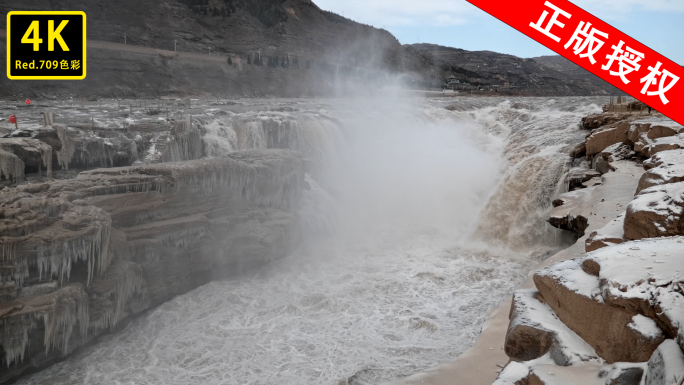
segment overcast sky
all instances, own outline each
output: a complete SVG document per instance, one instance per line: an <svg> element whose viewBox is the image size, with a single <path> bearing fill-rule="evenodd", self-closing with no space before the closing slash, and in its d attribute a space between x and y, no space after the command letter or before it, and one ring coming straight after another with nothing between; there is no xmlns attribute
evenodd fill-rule
<svg viewBox="0 0 684 385"><path fill-rule="evenodd" d="M471 50L487 50L527 57L555 54L536 42L463 0L312 0L323 9L332 11L359 22L388 30L396 36L402 44L431 43ZM572 2L674 61L684 65L684 0L571 0Z"/></svg>

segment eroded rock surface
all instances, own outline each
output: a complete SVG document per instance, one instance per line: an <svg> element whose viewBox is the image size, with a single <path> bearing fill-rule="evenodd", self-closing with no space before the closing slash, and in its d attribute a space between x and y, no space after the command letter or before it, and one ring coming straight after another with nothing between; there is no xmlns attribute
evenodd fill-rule
<svg viewBox="0 0 684 385"><path fill-rule="evenodd" d="M631 117L631 114L605 113L599 114L593 114L582 118L581 123L582 127L586 129L594 129L614 123L622 121Z"/></svg>
<svg viewBox="0 0 684 385"><path fill-rule="evenodd" d="M594 155L599 153L608 147L615 144L628 144L628 137L627 133L630 126L626 121L613 127L609 126L600 128L592 132L586 139L586 155Z"/></svg>
<svg viewBox="0 0 684 385"><path fill-rule="evenodd" d="M618 362L645 362L665 337L652 331L657 329L655 322L626 309L611 306L605 302L599 289L599 279L585 272L578 261L568 260L538 271L534 276L534 282L544 300L554 311L560 320L596 350L599 355L609 363ZM644 329L629 325L646 323L654 328Z"/></svg>

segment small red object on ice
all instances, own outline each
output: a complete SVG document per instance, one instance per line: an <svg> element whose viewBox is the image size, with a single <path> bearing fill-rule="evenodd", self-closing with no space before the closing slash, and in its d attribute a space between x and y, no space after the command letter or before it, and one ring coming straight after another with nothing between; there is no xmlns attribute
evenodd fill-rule
<svg viewBox="0 0 684 385"><path fill-rule="evenodd" d="M14 115L10 115L9 118L9 122L15 124L16 122L16 116Z"/></svg>
<svg viewBox="0 0 684 385"><path fill-rule="evenodd" d="M27 98L25 102L28 106L29 105L31 104L31 100Z"/></svg>

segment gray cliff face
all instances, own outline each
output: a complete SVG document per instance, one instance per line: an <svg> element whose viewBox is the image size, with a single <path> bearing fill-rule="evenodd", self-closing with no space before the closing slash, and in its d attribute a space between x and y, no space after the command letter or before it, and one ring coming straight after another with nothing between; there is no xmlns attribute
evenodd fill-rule
<svg viewBox="0 0 684 385"><path fill-rule="evenodd" d="M301 230L293 212L304 187L305 160L301 154L286 148L239 151L212 158L205 158L202 119L158 120L154 117L141 118L125 127L105 127L94 117L89 124L78 120L78 108L69 113L56 109L61 123L31 123L37 112L23 111L20 130L0 132L1 183L5 186L0 195L0 313L0 383L17 377L27 370L42 368L63 358L105 332L115 330L133 316L217 278L225 277L288 255L298 244ZM117 109L112 104L101 109ZM134 107L119 107L127 111Z"/></svg>
<svg viewBox="0 0 684 385"><path fill-rule="evenodd" d="M232 274L286 255L296 246L299 238L298 227L291 210L302 189L304 175L303 162L299 154L286 150L243 151L222 158L94 170L80 173L75 179L24 185L5 191L0 201L1 251L3 260L1 313L3 365L0 380L8 380L30 367L38 368L64 356L130 317L216 278Z"/></svg>

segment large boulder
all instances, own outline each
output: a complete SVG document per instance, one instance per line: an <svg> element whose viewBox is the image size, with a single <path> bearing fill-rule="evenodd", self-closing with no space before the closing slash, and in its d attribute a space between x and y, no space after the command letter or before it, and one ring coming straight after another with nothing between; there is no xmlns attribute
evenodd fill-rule
<svg viewBox="0 0 684 385"><path fill-rule="evenodd" d="M684 295L681 291L684 279L681 275L684 237L669 237L637 241L633 241L592 252L582 262L582 267L588 274L598 277L600 292L605 302L611 306L626 309L637 313L654 321L666 337L676 339L684 349Z"/></svg>
<svg viewBox="0 0 684 385"><path fill-rule="evenodd" d="M678 130L672 127L656 125L650 127L647 133L647 137L652 140L658 139L658 138L674 136L678 134Z"/></svg>
<svg viewBox="0 0 684 385"><path fill-rule="evenodd" d="M586 343L555 316L551 308L537 299L539 293L533 289L515 291L510 316L510 322L506 337L504 348L507 355L512 359L518 361L528 361L539 358L548 353L555 363L562 366L575 365L585 362L602 362L593 348Z"/></svg>
<svg viewBox="0 0 684 385"><path fill-rule="evenodd" d="M597 154L613 144L619 143L628 144L628 137L627 133L629 129L630 125L628 122L623 122L614 127L602 127L592 132L586 139L586 154L589 156Z"/></svg>
<svg viewBox="0 0 684 385"><path fill-rule="evenodd" d="M599 278L584 271L579 261L567 260L542 269L534 275L533 280L543 299L554 311L560 320L596 350L599 355L609 363L620 362L642 362L648 360L652 353L665 338L653 320L634 311L609 305L604 300L599 288Z"/></svg>
<svg viewBox="0 0 684 385"><path fill-rule="evenodd" d="M633 201L628 205L624 228L626 239L634 240L648 238L680 235L684 235L684 181L675 183L653 186L640 191Z"/></svg>
<svg viewBox="0 0 684 385"><path fill-rule="evenodd" d="M637 190L637 194L638 194L645 189L654 186L680 182L684 181L684 163L673 165L664 165L649 169L649 170L641 176Z"/></svg>

